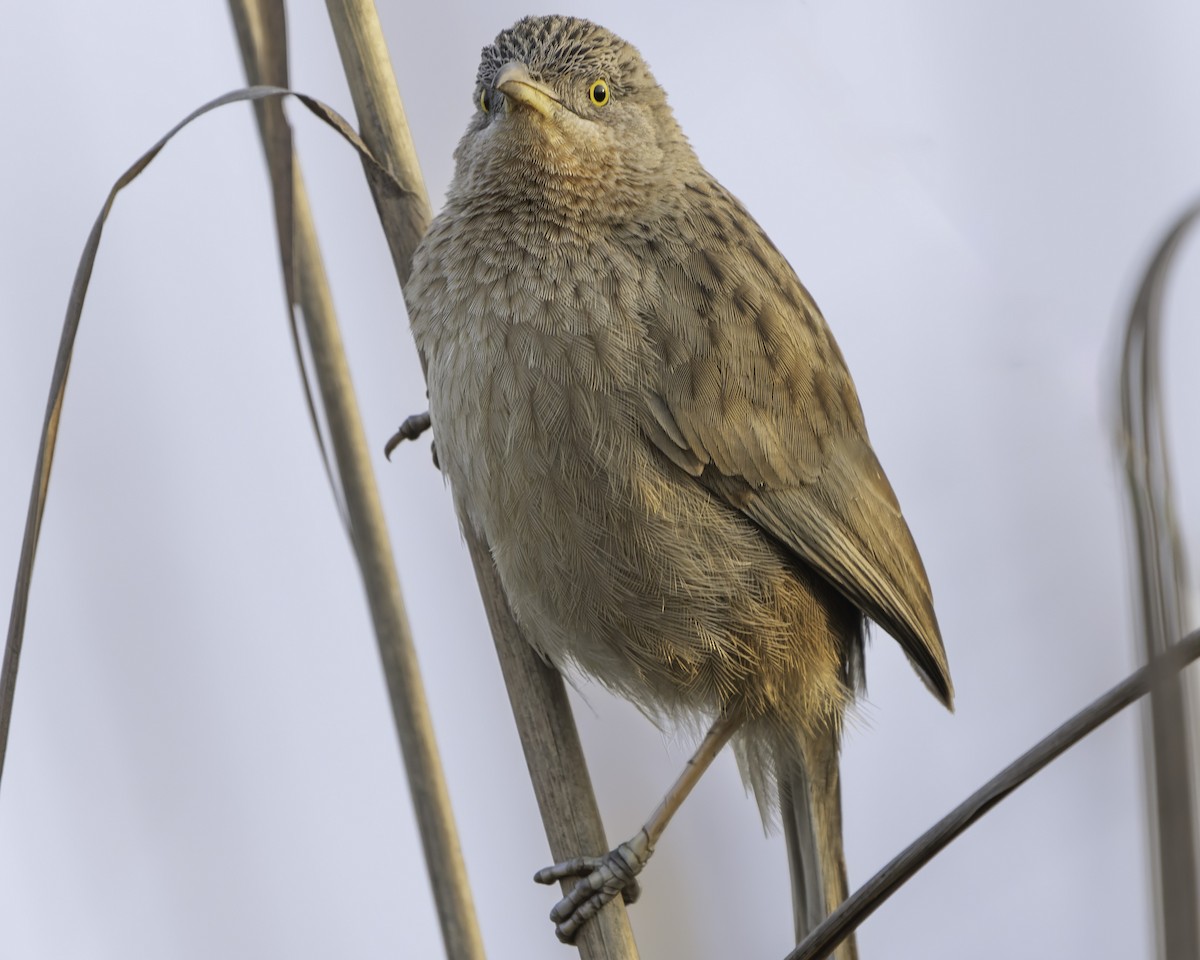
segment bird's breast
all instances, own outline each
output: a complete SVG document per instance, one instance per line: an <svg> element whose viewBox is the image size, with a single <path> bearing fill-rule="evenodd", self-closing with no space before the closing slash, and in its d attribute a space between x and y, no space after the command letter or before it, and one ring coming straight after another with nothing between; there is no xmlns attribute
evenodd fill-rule
<svg viewBox="0 0 1200 960"><path fill-rule="evenodd" d="M741 514L681 472L643 436L645 393L661 373L645 306L666 294L635 257L598 242L525 247L518 231L493 228L473 234L470 219L454 216L434 225L419 251L407 293L415 338L426 358L430 404L439 458L450 479L460 518L480 531L489 543L509 601L528 639L558 663L573 663L644 705L716 708L747 691L784 689L776 680L750 681L788 671L806 657L819 665L805 667L818 693L837 683L837 658L829 644L797 648L794 623L821 610L781 550Z"/></svg>
<svg viewBox="0 0 1200 960"><path fill-rule="evenodd" d="M439 453L464 513L499 547L518 532L509 528L534 524L547 529L578 510L580 496L603 497L635 441L634 402L639 383L644 383L649 356L637 321L638 265L603 244L546 223L539 226L544 234L530 240L531 227L518 223L463 224L460 216L453 234L433 229L419 252L411 297L414 334L427 360L431 410Z"/></svg>

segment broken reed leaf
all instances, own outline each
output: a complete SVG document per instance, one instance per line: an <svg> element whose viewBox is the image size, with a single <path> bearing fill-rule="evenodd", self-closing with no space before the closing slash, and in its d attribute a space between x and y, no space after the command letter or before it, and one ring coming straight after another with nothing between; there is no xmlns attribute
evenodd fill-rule
<svg viewBox="0 0 1200 960"><path fill-rule="evenodd" d="M1175 676L1186 666L1200 657L1200 631L1194 631L1150 664L1138 670L1073 716L999 773L918 838L858 889L790 953L784 960L821 960L831 955L839 943L862 923L895 892L956 838L1001 801L1055 759L1125 708L1147 694L1162 676Z"/></svg>
<svg viewBox="0 0 1200 960"><path fill-rule="evenodd" d="M310 96L280 87L260 85L229 92L198 107L172 128L128 168L112 186L87 238L70 292L53 373L39 445L15 585L3 660L0 666L0 777L2 781L34 562L47 493L66 384L83 307L103 229L118 193L140 175L174 136L201 116L228 104L294 95L311 112L343 135L380 179L401 195L410 193L372 153L343 117L326 104Z"/></svg>
<svg viewBox="0 0 1200 960"><path fill-rule="evenodd" d="M353 542L353 533L342 490L338 484L328 442L314 398L310 373L303 346L297 309L303 309L295 282L293 156L292 129L285 115L279 98L264 98L253 102L269 173L277 241L287 304L288 328L310 425L316 438L323 468L343 526ZM281 1L260 3L232 1L229 6L241 49L252 53L244 58L249 84L290 87L286 30L286 14Z"/></svg>

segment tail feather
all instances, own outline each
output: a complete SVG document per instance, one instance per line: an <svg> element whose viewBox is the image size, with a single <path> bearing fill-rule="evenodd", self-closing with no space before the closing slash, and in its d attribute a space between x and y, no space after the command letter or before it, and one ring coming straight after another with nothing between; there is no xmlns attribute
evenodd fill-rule
<svg viewBox="0 0 1200 960"><path fill-rule="evenodd" d="M848 891L842 836L841 798L838 762L839 733L834 729L810 738L802 746L803 759L793 757L778 766L780 806L791 877L797 942L801 940L847 897ZM835 960L858 960L856 941L852 933L834 953Z"/></svg>

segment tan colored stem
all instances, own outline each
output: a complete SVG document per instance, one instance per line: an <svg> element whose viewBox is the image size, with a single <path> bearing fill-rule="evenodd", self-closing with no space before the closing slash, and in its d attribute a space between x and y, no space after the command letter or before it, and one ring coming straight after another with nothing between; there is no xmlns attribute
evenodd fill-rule
<svg viewBox="0 0 1200 960"><path fill-rule="evenodd" d="M550 849L552 863L580 856L603 856L609 849L562 676L539 658L519 632L507 605L489 549L475 536L467 539L477 576ZM623 901L618 897L607 904L579 930L574 942L584 960L637 960L638 954ZM564 894L574 880L562 884Z"/></svg>
<svg viewBox="0 0 1200 960"><path fill-rule="evenodd" d="M1128 319L1119 382L1121 420L1116 446L1124 462L1134 532L1141 618L1141 637L1145 659L1150 662L1171 648L1186 623L1187 573L1175 502L1162 382L1162 316L1168 275L1179 248L1200 219L1200 203L1193 203L1178 217L1160 243L1143 277ZM1154 851L1158 956L1171 960L1200 957L1200 840L1197 836L1197 804L1194 787L1196 706L1182 677L1163 674L1149 696L1145 734L1146 809Z"/></svg>
<svg viewBox="0 0 1200 960"><path fill-rule="evenodd" d="M406 285L411 269L412 254L432 219L432 210L373 0L327 0L327 6L363 139L377 159L392 173L407 193L401 196L383 184L369 166L364 166L401 285Z"/></svg>
<svg viewBox="0 0 1200 960"><path fill-rule="evenodd" d="M380 502L369 465L369 454L331 304L329 313L314 319L305 308L305 321L323 401L371 611L415 813L446 951L449 960L483 960L485 955L452 810ZM296 251L301 302L312 303L314 296L328 297L328 287L316 279L307 258L316 252L312 220L298 171L296 175ZM331 393L344 398L343 403L332 399ZM359 465L347 470L350 461Z"/></svg>
<svg viewBox="0 0 1200 960"><path fill-rule="evenodd" d="M513 620L486 544L468 530L466 537L494 637L524 752L553 857L558 859L585 854L602 855L608 848L562 678L538 659ZM430 208L374 3L369 0L327 0L327 6L355 106L362 138L373 153L411 193L399 198L367 168L368 178L401 284L408 282L413 252L431 217ZM584 960L636 960L637 952L624 906L618 899L587 924L575 942Z"/></svg>
<svg viewBox="0 0 1200 960"><path fill-rule="evenodd" d="M256 113L277 197L289 201L279 181L290 181L291 235L280 239L286 261L289 248L294 256L295 295L302 312L345 504L352 538L370 608L447 955L453 960L483 960L484 952L450 804L381 505L370 464L369 453L299 165L290 149L290 136L281 142L278 125L283 122L277 101L271 101ZM230 0L249 82L286 85L284 50L268 51L268 44L283 44L284 38L270 34L282 27L282 7L274 3L270 22L260 0ZM278 157L281 146L290 156Z"/></svg>
<svg viewBox="0 0 1200 960"><path fill-rule="evenodd" d="M1200 657L1200 631L1194 631L1149 665L1138 670L1061 725L1000 772L919 837L850 896L788 955L784 960L822 960L832 955L838 944L959 835L1030 778L1137 699L1145 695L1165 676L1172 676Z"/></svg>

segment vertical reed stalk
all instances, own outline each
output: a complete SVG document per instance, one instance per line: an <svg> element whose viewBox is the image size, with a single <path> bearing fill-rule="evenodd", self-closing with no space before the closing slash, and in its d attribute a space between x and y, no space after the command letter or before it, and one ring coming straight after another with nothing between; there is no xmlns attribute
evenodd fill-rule
<svg viewBox="0 0 1200 960"><path fill-rule="evenodd" d="M301 311L329 433L353 545L368 598L447 954L451 960L483 960L484 953L454 821L382 510L371 467L368 449L303 181L279 99L259 101L256 113L271 175L280 230L280 245L289 296ZM282 0L231 0L230 4L249 83L288 86Z"/></svg>
<svg viewBox="0 0 1200 960"><path fill-rule="evenodd" d="M486 544L467 529L466 536L495 641L534 789L539 803L553 860L586 854L599 855L609 851L562 678L544 664L522 637L511 615ZM432 215L373 0L326 0L365 144L409 193L401 197L367 166L367 175L402 286L409 278L412 254ZM629 960L638 956L624 907L618 897L582 929L576 943L584 960Z"/></svg>

